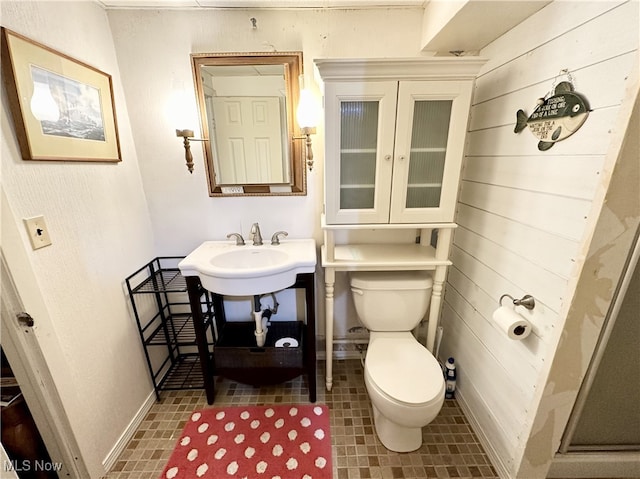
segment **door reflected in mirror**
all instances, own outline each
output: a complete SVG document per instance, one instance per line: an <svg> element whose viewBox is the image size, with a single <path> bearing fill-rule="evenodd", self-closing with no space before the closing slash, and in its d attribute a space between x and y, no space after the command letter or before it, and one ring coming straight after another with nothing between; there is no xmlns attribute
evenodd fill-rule
<svg viewBox="0 0 640 479"><path fill-rule="evenodd" d="M192 63L198 99L203 137L209 140L204 142L210 196L219 196L230 194L262 195L306 194L305 168L303 163L301 142L293 140L297 129L294 117L299 95L298 78L301 72L302 53L298 52L285 53L209 54L192 54Z"/></svg>
<svg viewBox="0 0 640 479"><path fill-rule="evenodd" d="M283 65L245 66L234 67L201 65L200 73L203 81L204 97L208 121L209 137L212 141L214 164L218 182L222 185L255 183L259 184L284 183L289 181L289 153L287 147L286 90Z"/></svg>

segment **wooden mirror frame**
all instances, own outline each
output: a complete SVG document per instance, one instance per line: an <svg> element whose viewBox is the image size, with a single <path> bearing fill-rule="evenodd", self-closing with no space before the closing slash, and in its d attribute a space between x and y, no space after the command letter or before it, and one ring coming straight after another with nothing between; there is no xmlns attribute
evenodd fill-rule
<svg viewBox="0 0 640 479"><path fill-rule="evenodd" d="M222 196L271 196L306 195L306 170L303 152L304 142L295 138L300 136L295 114L299 99L299 77L302 73L302 52L268 52L230 53L205 53L191 54L191 60L200 118L204 150L208 184L209 196L215 197ZM241 65L283 65L286 90L286 110L290 174L289 183L259 184L222 185L226 187L241 186L244 193L223 193L221 185L216 183L213 148L210 142L205 98L200 70L201 66L238 66Z"/></svg>

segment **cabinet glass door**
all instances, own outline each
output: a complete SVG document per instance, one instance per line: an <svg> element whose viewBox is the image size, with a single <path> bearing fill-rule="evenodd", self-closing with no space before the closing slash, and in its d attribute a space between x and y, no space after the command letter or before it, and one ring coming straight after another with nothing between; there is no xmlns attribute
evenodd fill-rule
<svg viewBox="0 0 640 479"><path fill-rule="evenodd" d="M326 139L325 163L326 211L327 221L331 224L388 223L389 215L395 127L395 117L398 82L363 82L327 83L325 91Z"/></svg>
<svg viewBox="0 0 640 479"><path fill-rule="evenodd" d="M379 105L378 101L342 101L340 107L340 209L374 208L376 169Z"/></svg>
<svg viewBox="0 0 640 479"><path fill-rule="evenodd" d="M452 103L452 100L435 100L433 101L415 101L414 106L412 131L405 208L431 208L440 206L442 186Z"/></svg>
<svg viewBox="0 0 640 479"><path fill-rule="evenodd" d="M395 148L390 215L390 221L394 223L449 222L453 221L466 129L471 90L468 82L446 81L406 81L399 84Z"/></svg>

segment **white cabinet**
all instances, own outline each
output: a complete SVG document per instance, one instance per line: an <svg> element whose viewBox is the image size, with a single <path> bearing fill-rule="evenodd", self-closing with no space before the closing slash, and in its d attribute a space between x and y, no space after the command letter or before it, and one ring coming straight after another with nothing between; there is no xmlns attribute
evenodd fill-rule
<svg viewBox="0 0 640 479"><path fill-rule="evenodd" d="M367 270L431 270L433 281L426 347L433 350L447 268L451 263L449 256L452 234L457 225L453 221L474 79L486 60L475 57L420 57L409 59L354 59L314 60L324 86L325 122L325 212L322 218L324 241L321 251L322 266L325 270L326 386L330 390L332 386L333 326L334 289L336 272ZM379 236L395 238L391 243Z"/></svg>
<svg viewBox="0 0 640 479"><path fill-rule="evenodd" d="M353 69L343 61L317 60L316 64L324 81L325 121L326 146L325 151L325 211L327 224L402 223L447 222L453 220L473 83L473 75L462 75L457 79L449 73L444 80L442 71L453 59L417 59L411 66L411 75L404 79L401 67L395 70L396 79L385 78L395 73L376 73L376 60L365 61L369 69Z"/></svg>

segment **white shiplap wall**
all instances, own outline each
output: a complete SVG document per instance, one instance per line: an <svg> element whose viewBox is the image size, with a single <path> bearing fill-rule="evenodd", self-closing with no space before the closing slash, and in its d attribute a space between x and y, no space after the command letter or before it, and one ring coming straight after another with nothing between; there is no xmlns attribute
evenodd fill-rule
<svg viewBox="0 0 640 479"><path fill-rule="evenodd" d="M577 274L584 258L580 258L592 201L600 176L601 169L624 92L625 78L634 66L638 52L638 2L568 2L556 1L486 47L480 55L489 59L477 81L469 129L467 150L456 217L460 227L456 230L442 316L444 335L440 357L455 356L459 369L458 394L478 427L501 475L514 478L521 462L522 443L529 437L531 410L537 407L537 389L544 385L545 363L552 359L570 299L569 279ZM576 89L587 97L593 110L581 130L545 153L537 150L537 139L527 130L514 135L515 113L521 108L530 115L538 98L547 94L560 70L567 68L573 73ZM501 295L507 293L517 298L529 293L537 299L534 311L519 311L533 323L533 334L521 342L511 341L490 320Z"/></svg>

